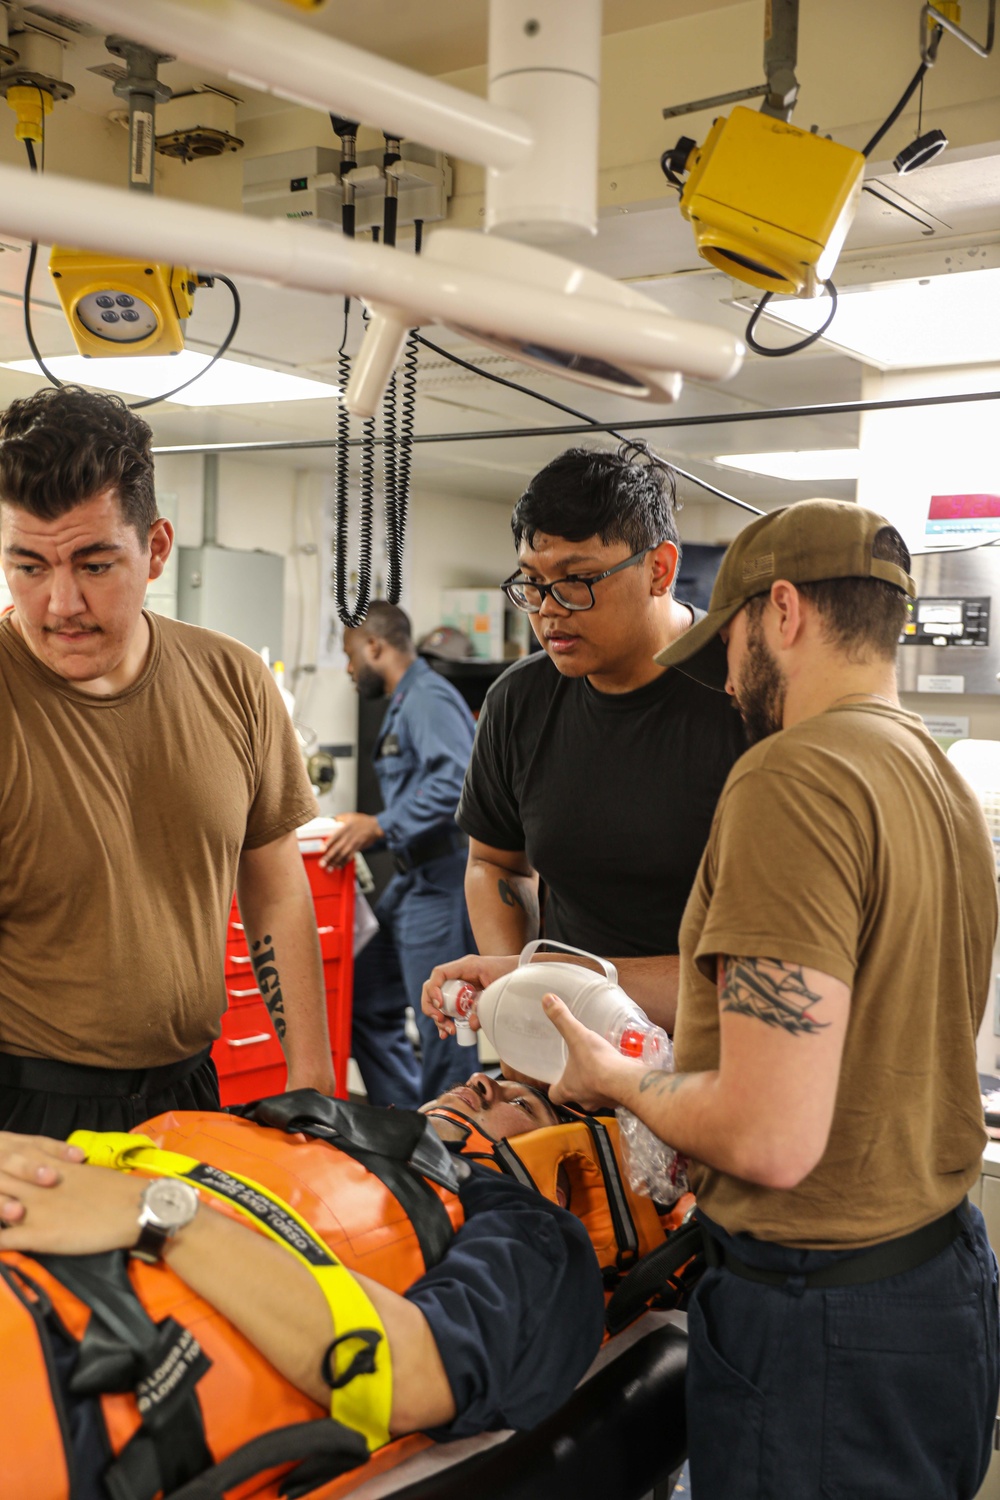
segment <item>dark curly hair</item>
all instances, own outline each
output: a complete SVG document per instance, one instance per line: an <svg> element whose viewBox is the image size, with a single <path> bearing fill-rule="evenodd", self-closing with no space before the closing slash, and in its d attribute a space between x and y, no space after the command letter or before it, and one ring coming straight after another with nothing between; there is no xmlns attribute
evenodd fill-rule
<svg viewBox="0 0 1000 1500"><path fill-rule="evenodd" d="M676 487L673 470L642 444L625 443L616 451L570 447L535 475L513 509L511 525L516 547L524 540L531 547L538 532L576 542L597 535L604 545L624 541L633 553L668 540L680 547L675 515Z"/></svg>
<svg viewBox="0 0 1000 1500"><path fill-rule="evenodd" d="M54 520L110 487L116 491L124 517L144 543L157 516L151 428L117 397L68 385L57 388L46 387L26 398L13 401L0 417L0 499L42 520Z"/></svg>

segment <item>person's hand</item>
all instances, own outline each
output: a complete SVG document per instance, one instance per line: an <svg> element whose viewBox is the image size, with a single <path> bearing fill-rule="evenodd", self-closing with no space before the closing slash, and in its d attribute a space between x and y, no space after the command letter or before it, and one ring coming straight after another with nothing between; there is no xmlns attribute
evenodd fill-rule
<svg viewBox="0 0 1000 1500"><path fill-rule="evenodd" d="M624 1057L601 1036L585 1027L576 1019L562 1000L552 993L543 996L542 1004L548 1018L560 1033L567 1046L569 1054L565 1069L559 1079L549 1089L550 1100L556 1104L576 1103L589 1112L616 1107L619 1102L618 1087L636 1067L635 1061Z"/></svg>
<svg viewBox="0 0 1000 1500"><path fill-rule="evenodd" d="M22 1135L12 1132L0 1131L0 1169L19 1180L36 1183L42 1186L55 1186L62 1180L59 1163L82 1163L86 1157L81 1148L52 1138Z"/></svg>
<svg viewBox="0 0 1000 1500"><path fill-rule="evenodd" d="M43 1147L58 1144L30 1141L9 1150L0 1143L0 1249L60 1254L88 1254L132 1247L138 1238L141 1198L148 1179L62 1159L58 1170L59 1182L43 1184L38 1173L51 1170L52 1154Z"/></svg>
<svg viewBox="0 0 1000 1500"><path fill-rule="evenodd" d="M480 990L517 967L518 959L516 955L491 956L467 955L459 959L435 967L422 987L421 1010L436 1023L440 1038L455 1034L455 1021L444 1013L441 985L450 980L458 980L471 984ZM481 1029L477 1015L473 1011L468 1018L471 1030Z"/></svg>
<svg viewBox="0 0 1000 1500"><path fill-rule="evenodd" d="M319 863L322 868L341 867L358 852L369 847L383 836L377 817L364 813L355 812L337 814L337 826L329 837L319 858Z"/></svg>

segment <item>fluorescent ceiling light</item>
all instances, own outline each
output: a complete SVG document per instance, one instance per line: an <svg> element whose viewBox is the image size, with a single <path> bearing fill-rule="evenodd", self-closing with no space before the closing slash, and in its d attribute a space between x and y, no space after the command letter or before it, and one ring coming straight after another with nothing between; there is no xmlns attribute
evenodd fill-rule
<svg viewBox="0 0 1000 1500"><path fill-rule="evenodd" d="M715 464L769 477L793 481L803 481L855 479L859 477L861 457L859 450L853 449L777 452L717 456L712 460Z"/></svg>
<svg viewBox="0 0 1000 1500"><path fill-rule="evenodd" d="M46 359L47 367L62 381L143 397L154 397L171 390L209 365L211 356L186 349L174 356L85 358L77 354ZM236 405L336 398L340 389L335 385L224 358L191 386L171 398L171 402L191 407ZM42 374L34 359L8 362L5 368L36 375Z"/></svg>
<svg viewBox="0 0 1000 1500"><path fill-rule="evenodd" d="M824 341L882 368L907 368L996 362L998 357L997 328L1000 323L1000 267L840 290L838 310ZM787 299L769 302L762 316L808 333L820 326L830 309L826 296L811 300Z"/></svg>

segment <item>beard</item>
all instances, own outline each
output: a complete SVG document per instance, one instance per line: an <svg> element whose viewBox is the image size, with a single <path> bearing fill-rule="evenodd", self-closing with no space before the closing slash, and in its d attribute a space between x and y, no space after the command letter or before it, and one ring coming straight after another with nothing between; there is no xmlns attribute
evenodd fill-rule
<svg viewBox="0 0 1000 1500"><path fill-rule="evenodd" d="M760 619L753 618L748 622L745 659L736 694L737 706L744 722L748 741L752 745L782 729L786 686L777 663L766 644Z"/></svg>
<svg viewBox="0 0 1000 1500"><path fill-rule="evenodd" d="M381 677L375 669L366 665L355 668L354 683L359 696L366 699L376 699L385 696L385 685Z"/></svg>

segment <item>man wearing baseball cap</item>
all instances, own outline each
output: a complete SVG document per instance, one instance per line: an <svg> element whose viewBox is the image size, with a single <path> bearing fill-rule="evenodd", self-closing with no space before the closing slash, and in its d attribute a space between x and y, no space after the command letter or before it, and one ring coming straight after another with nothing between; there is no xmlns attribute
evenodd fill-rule
<svg viewBox="0 0 1000 1500"><path fill-rule="evenodd" d="M675 1041L678 1073L649 1072L579 1026L558 999L544 1002L571 1052L552 1099L623 1104L689 1157L708 1263L689 1313L688 1415L693 1493L701 1500L973 1497L988 1466L998 1390L997 1273L981 1214L965 1197L979 1177L984 1134L974 1043L987 998L997 917L996 873L990 840L976 798L896 692L895 651L913 588L905 544L884 518L850 503L814 499L772 513L749 525L726 552L706 615L657 659L700 676L724 643L728 681L753 743L729 775L681 928L681 985Z"/></svg>

